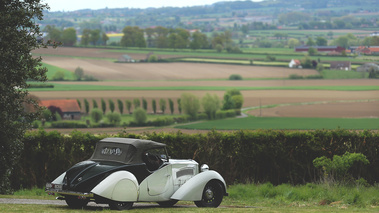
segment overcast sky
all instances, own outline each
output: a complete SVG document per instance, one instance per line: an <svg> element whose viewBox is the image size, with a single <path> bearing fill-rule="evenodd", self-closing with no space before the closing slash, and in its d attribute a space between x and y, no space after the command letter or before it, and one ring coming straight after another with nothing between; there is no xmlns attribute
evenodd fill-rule
<svg viewBox="0 0 379 213"><path fill-rule="evenodd" d="M83 9L103 9L107 7L111 9L112 8L142 8L155 7L155 8L171 6L178 7L182 7L198 5L209 5L216 2L223 1L237 1L235 0L42 0L43 3L47 3L50 7L50 12L61 11L71 11ZM261 1L259 0L252 0L255 1Z"/></svg>

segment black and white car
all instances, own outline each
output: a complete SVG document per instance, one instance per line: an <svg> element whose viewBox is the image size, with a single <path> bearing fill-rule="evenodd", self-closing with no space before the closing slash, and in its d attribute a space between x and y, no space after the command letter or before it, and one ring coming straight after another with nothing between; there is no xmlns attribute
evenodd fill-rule
<svg viewBox="0 0 379 213"><path fill-rule="evenodd" d="M59 194L58 199L64 199L70 208L82 208L92 201L101 204L109 204L111 209L119 210L130 209L134 202L156 202L161 206L169 207L175 205L179 200L186 201L194 201L197 207L218 207L222 201L223 197L228 195L226 191L226 184L222 176L215 171L209 170L208 166L204 164L199 169L199 164L193 160L187 160L169 159L167 153L165 144L148 140L124 138L105 138L97 143L94 153L90 159L76 164L58 177L52 182L46 184L46 192L52 195Z"/></svg>

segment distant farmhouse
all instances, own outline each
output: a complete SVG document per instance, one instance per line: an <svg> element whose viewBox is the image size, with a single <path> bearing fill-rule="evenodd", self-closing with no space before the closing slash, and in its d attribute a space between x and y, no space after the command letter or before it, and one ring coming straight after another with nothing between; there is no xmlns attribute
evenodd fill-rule
<svg viewBox="0 0 379 213"><path fill-rule="evenodd" d="M365 64L359 67L357 67L357 72L370 72L371 70L374 71L379 71L379 65L378 65L374 63L365 63Z"/></svg>
<svg viewBox="0 0 379 213"><path fill-rule="evenodd" d="M350 49L352 53L368 55L379 55L379 46L353 46L348 49Z"/></svg>
<svg viewBox="0 0 379 213"><path fill-rule="evenodd" d="M336 52L341 53L347 50L343 47L337 46L311 46L311 47L316 49L319 52L329 53L330 52ZM295 47L295 52L308 52L310 46L297 46L299 47Z"/></svg>
<svg viewBox="0 0 379 213"><path fill-rule="evenodd" d="M118 58L118 62L124 63L128 63L135 62L135 60L131 57L128 55L123 55Z"/></svg>
<svg viewBox="0 0 379 213"><path fill-rule="evenodd" d="M42 106L48 107L52 106L60 108L63 113L63 115L62 119L69 120L80 120L81 118L81 111L78 103L77 100L71 99L67 99L65 100L42 100L41 103Z"/></svg>
<svg viewBox="0 0 379 213"><path fill-rule="evenodd" d="M289 67L292 68L302 68L300 60L296 59L292 59L289 64Z"/></svg>
<svg viewBox="0 0 379 213"><path fill-rule="evenodd" d="M334 62L330 62L330 69L337 70L347 70L345 71L351 70L351 62L349 61L332 61Z"/></svg>

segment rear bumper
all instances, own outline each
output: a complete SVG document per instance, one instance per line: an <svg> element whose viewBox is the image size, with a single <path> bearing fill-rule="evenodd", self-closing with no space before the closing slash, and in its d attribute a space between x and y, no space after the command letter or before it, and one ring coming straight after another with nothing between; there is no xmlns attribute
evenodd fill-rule
<svg viewBox="0 0 379 213"><path fill-rule="evenodd" d="M45 192L51 195L53 195L58 194L64 196L76 196L82 198L93 198L94 196L94 194L93 193L89 193L77 192L66 190L51 188L46 188Z"/></svg>

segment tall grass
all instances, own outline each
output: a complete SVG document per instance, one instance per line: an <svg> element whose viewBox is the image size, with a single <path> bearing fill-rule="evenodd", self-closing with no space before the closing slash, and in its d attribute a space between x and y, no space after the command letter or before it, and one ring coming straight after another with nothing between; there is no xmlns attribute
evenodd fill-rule
<svg viewBox="0 0 379 213"><path fill-rule="evenodd" d="M379 208L379 185L370 186L356 185L341 185L337 184L333 185L323 184L317 184L309 183L305 185L291 186L293 185L285 184L275 186L270 183L266 183L262 184L238 184L229 186L227 190L230 196L224 198L222 205L233 206L264 206L268 207L275 206L279 206L286 207L291 206L295 207L302 206L336 206L348 208L350 207L367 208ZM44 193L44 189L34 188L29 190L25 189L16 192L11 196L7 195L7 196L2 195L1 197L14 198L53 199L55 198Z"/></svg>
<svg viewBox="0 0 379 213"><path fill-rule="evenodd" d="M274 186L270 183L263 184L251 184L245 185L241 184L230 186L228 190L230 197L230 202L240 205L266 206L275 205L298 205L300 204L308 206L321 205L328 205L351 206L362 207L379 206L379 185L368 187L357 185L341 185L315 184L309 183L305 185L297 186L292 186L288 184L285 184Z"/></svg>

